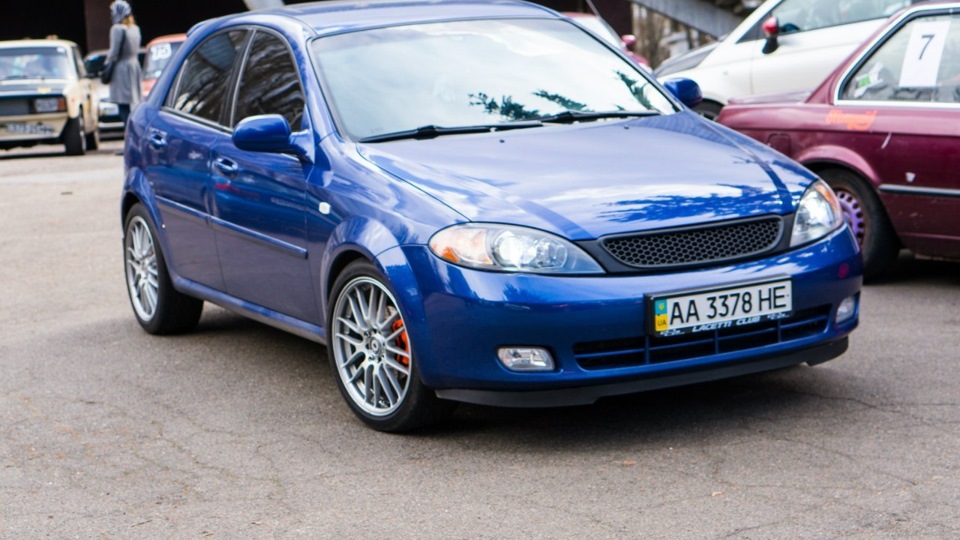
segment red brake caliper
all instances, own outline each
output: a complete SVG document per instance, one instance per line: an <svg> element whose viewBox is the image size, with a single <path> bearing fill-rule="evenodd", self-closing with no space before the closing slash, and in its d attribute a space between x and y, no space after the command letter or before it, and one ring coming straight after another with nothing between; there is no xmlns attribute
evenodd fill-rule
<svg viewBox="0 0 960 540"><path fill-rule="evenodd" d="M404 365L409 365L409 358L410 350L407 332L404 330L395 340L396 344L406 352L408 356L397 358ZM404 327L403 321L398 318L392 325L392 330L395 332Z"/></svg>

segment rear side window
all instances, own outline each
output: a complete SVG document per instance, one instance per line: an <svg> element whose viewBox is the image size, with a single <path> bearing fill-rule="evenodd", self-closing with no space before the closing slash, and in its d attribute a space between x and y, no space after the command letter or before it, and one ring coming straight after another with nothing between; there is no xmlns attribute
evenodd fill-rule
<svg viewBox="0 0 960 540"><path fill-rule="evenodd" d="M269 33L260 31L255 34L239 84L233 121L234 125L246 117L265 114L279 114L285 117L293 131L300 131L304 108L304 97L297 69L290 51L283 39Z"/></svg>
<svg viewBox="0 0 960 540"><path fill-rule="evenodd" d="M186 58L181 68L175 92L168 97L167 106L184 113L217 123L220 121L227 97L228 82L247 33L245 30L235 30L214 35L207 39Z"/></svg>
<svg viewBox="0 0 960 540"><path fill-rule="evenodd" d="M845 83L840 98L848 100L955 103L960 102L960 14L919 17L905 24L862 62L859 68Z"/></svg>

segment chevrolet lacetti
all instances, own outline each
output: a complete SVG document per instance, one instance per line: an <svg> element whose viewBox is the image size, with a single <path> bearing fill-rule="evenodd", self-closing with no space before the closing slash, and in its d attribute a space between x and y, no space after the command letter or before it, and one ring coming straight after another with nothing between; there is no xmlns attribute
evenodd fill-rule
<svg viewBox="0 0 960 540"><path fill-rule="evenodd" d="M148 333L184 332L196 326L206 301L325 344L334 377L350 409L375 430L405 431L437 421L458 401L520 408L587 404L608 396L718 379L805 363L815 365L842 354L858 321L862 258L831 189L810 172L759 143L691 113L700 91L690 80L662 86L622 53L557 13L523 1L403 1L325 2L240 14L202 23L194 29L128 125L122 210L125 277L134 315Z"/></svg>

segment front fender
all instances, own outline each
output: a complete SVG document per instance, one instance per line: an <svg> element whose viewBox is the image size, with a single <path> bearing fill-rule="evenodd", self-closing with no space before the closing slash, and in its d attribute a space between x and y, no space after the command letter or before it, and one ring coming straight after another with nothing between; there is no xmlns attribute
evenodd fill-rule
<svg viewBox="0 0 960 540"><path fill-rule="evenodd" d="M319 276L321 294L320 303L321 313L326 314L330 295L334 282L342 269L354 259L363 258L374 262L385 273L383 265L378 262L378 255L399 245L397 238L383 223L363 217L355 216L338 224L329 237L317 264L312 273Z"/></svg>

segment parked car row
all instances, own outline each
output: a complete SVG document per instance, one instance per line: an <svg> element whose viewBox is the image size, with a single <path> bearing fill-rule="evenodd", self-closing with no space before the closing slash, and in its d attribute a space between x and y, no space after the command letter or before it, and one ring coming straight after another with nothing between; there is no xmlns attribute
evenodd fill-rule
<svg viewBox="0 0 960 540"><path fill-rule="evenodd" d="M99 75L106 59L107 50L93 51L83 58L76 43L57 39L0 41L0 150L43 144L62 144L69 155L81 155L98 148L101 132L118 131L123 129L117 105L109 101L109 87L100 82ZM146 94L186 36L181 34L158 38L150 42L140 55L144 70L143 84Z"/></svg>
<svg viewBox="0 0 960 540"><path fill-rule="evenodd" d="M839 196L846 219L863 247L866 278L879 277L890 268L902 246L919 255L960 260L960 177L955 170L960 158L960 9L957 4L931 4L914 8L891 19L886 26L837 67L816 90L807 96L771 96L733 101L720 114L718 121L765 143L808 167L831 185Z"/></svg>
<svg viewBox="0 0 960 540"><path fill-rule="evenodd" d="M96 96L91 79L87 75L78 47L70 41L45 39L8 41L0 42L0 149L41 144L62 144L69 155L82 155L89 149L97 149L99 142Z"/></svg>
<svg viewBox="0 0 960 540"><path fill-rule="evenodd" d="M699 112L767 144L808 167L831 185L840 199L846 220L863 248L866 279L878 278L890 270L902 247L922 256L960 260L960 178L952 171L960 152L960 20L955 3L887 0L768 0L729 36L718 43L663 64L655 72L662 78L681 76L698 80L705 98Z"/></svg>

